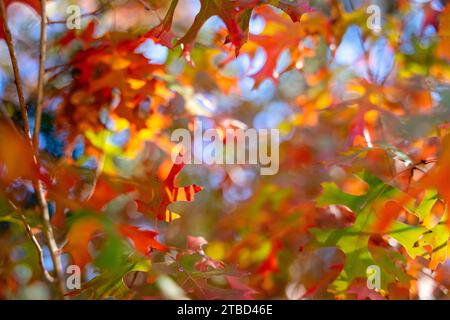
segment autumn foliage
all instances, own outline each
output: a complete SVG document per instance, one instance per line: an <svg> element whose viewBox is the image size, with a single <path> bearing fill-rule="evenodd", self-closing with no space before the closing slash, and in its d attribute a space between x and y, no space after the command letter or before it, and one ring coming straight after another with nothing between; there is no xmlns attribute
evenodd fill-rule
<svg viewBox="0 0 450 320"><path fill-rule="evenodd" d="M373 1L301 0L176 0L80 1L80 28L68 28L66 8L77 1L0 0L0 225L0 298L89 299L370 299L447 299L450 287L450 227L448 208L450 199L450 5L443 1L377 1L381 11L380 30L371 29L367 8ZM256 165L217 165L174 163L170 157L175 145L170 134L177 128L191 129L197 120L209 128L269 128L281 130L280 169L275 176L260 176ZM380 268L380 288L369 288L367 281L370 266ZM69 266L76 266L81 271L81 287L72 287Z"/></svg>

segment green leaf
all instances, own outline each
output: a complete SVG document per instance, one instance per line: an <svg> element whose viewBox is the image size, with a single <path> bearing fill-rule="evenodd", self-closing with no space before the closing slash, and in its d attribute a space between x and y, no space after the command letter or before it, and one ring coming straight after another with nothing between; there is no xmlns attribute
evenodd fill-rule
<svg viewBox="0 0 450 320"><path fill-rule="evenodd" d="M393 197L400 192L400 191L386 184L380 179L367 172L362 172L355 175L355 176L368 184L369 188L366 194L359 196L351 195L341 191L335 183L322 183L323 193L316 200L317 205L321 207L329 205L344 205L357 213L362 211L375 200L380 199L388 199Z"/></svg>
<svg viewBox="0 0 450 320"><path fill-rule="evenodd" d="M131 272L149 272L151 269L151 262L150 260L137 255L131 255L122 259L120 268L113 270L106 270L82 286L80 298L88 297L91 299L106 299L110 298L119 299L123 299L133 291L127 287L124 281L124 277Z"/></svg>
<svg viewBox="0 0 450 320"><path fill-rule="evenodd" d="M336 184L332 183L323 183L323 192L317 200L317 206L338 205L342 205L346 206L355 212L356 218L354 224L350 227L337 230L329 230L315 229L311 230L319 244L324 247L334 246L342 250L346 256L346 262L343 270L337 280L333 283L332 288L339 292L344 292L348 287L352 280L359 277L366 277L366 271L369 266L376 264L371 255L368 249L368 242L371 235L371 228L376 217L371 206L376 201L389 199L400 193L400 191L386 184L380 179L366 172L355 175L368 184L369 188L366 194L358 196L348 194L340 190ZM392 275L386 273L386 276L382 277L382 284L383 288L387 288L387 284L395 279Z"/></svg>

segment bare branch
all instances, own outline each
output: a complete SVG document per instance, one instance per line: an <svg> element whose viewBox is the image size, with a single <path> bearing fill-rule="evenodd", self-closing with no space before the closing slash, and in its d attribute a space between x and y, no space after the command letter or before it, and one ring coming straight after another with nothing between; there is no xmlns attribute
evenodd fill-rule
<svg viewBox="0 0 450 320"><path fill-rule="evenodd" d="M33 233L31 227L26 220L26 218L22 211L10 200L8 200L9 203L12 208L16 211L20 218L30 239L35 247L37 252L39 256L39 263L45 277L49 282L53 283L55 280L51 274L46 270L44 261L44 254L41 246L35 235Z"/></svg>
<svg viewBox="0 0 450 320"><path fill-rule="evenodd" d="M22 116L25 133L29 138L30 132L29 123L26 105L23 91L23 87L19 72L18 64L15 51L13 44L11 32L8 25L7 20L6 9L5 5L4 0L0 0L0 17L3 22L3 26L5 33L5 38L6 42L9 52L13 70L16 87L18 95L20 111Z"/></svg>
<svg viewBox="0 0 450 320"><path fill-rule="evenodd" d="M33 145L37 153L39 149L39 136L41 124L42 113L44 97L44 87L45 69L46 51L47 35L46 31L47 27L47 23L46 19L42 18L41 20L40 37L40 42L39 65L38 81L37 90L37 100L35 118L35 124L33 138ZM41 10L42 17L46 17L46 6L45 1L41 1Z"/></svg>
<svg viewBox="0 0 450 320"><path fill-rule="evenodd" d="M33 183L37 196L38 201L42 211L42 216L44 228L44 232L51 256L55 272L55 282L60 295L63 297L65 289L64 285L61 259L60 258L59 249L56 243L51 223L47 200L46 199L41 181L38 180ZM38 89L35 121L35 125L33 139L33 144L36 157L35 157L37 164L39 161L39 136L41 124L42 112L44 97L45 65L47 37L46 32L47 27L46 14L46 0L41 0L41 16L40 45L39 74L37 90Z"/></svg>
<svg viewBox="0 0 450 320"><path fill-rule="evenodd" d="M37 109L36 122L34 139L30 135L29 121L25 101L23 90L23 86L20 77L16 54L13 45L11 33L7 23L6 8L4 0L0 0L0 18L2 19L5 32L6 43L8 47L13 69L15 81L19 99L19 104L24 124L25 134L30 144L34 151L33 161L39 166L38 149L38 143L34 144L32 140L38 139L38 135L40 128L40 121L43 101L44 71L46 37L46 24L45 19L41 19L41 42L40 46L41 50L40 57L39 80L38 87L38 98ZM44 228L44 232L49 250L51 255L55 273L54 281L60 296L64 297L64 287L62 267L59 251L53 234L48 207L41 181L37 178L33 183L39 206L40 206ZM41 0L41 17L46 17L46 0Z"/></svg>
<svg viewBox="0 0 450 320"><path fill-rule="evenodd" d="M33 243L39 255L39 263L46 279L51 283L55 282L55 278L46 270L44 262L44 254L42 249L37 239L33 233L30 226L27 222L25 217L21 211L18 212L23 224L30 239Z"/></svg>

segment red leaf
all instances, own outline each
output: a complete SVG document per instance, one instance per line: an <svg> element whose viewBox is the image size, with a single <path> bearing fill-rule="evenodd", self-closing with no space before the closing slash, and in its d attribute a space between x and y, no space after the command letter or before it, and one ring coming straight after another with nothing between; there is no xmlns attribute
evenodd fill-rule
<svg viewBox="0 0 450 320"><path fill-rule="evenodd" d="M201 237L199 237L187 236L187 245L188 249L201 254L204 254L203 246L207 244L208 242L205 238Z"/></svg>
<svg viewBox="0 0 450 320"><path fill-rule="evenodd" d="M366 281L366 279L362 278L358 278L353 281L348 290L348 293L356 295L356 299L359 300L384 300L386 299L377 292L368 288Z"/></svg>
<svg viewBox="0 0 450 320"><path fill-rule="evenodd" d="M281 242L278 240L274 240L272 243L272 247L270 253L260 266L257 271L257 273L259 273L265 276L273 272L277 272L279 269L277 254L281 247Z"/></svg>
<svg viewBox="0 0 450 320"><path fill-rule="evenodd" d="M119 231L123 236L127 237L132 240L135 248L144 255L148 255L153 249L164 252L168 250L168 247L158 242L155 238L158 234L156 231L147 230L143 230L135 226L128 225L124 224L119 224Z"/></svg>
<svg viewBox="0 0 450 320"><path fill-rule="evenodd" d="M195 18L193 23L184 36L178 40L176 45L183 45L183 50L186 56L189 56L189 52L200 30L207 20L213 16L218 16L224 23L228 32L226 43L230 42L234 45L237 56L241 47L247 40L250 17L254 8L266 4L270 4L275 6L286 12L294 22L298 22L303 14L312 10L306 1L302 0L281 0L277 1L259 0L200 0L201 8ZM162 43L167 41L162 39L168 37L172 40L172 36L169 33L171 28L174 12L178 1L173 1L162 23L151 31L152 35L159 34Z"/></svg>
<svg viewBox="0 0 450 320"><path fill-rule="evenodd" d="M277 7L284 11L289 15L293 22L299 22L303 14L308 12L312 12L312 9L306 1L302 0L279 0Z"/></svg>

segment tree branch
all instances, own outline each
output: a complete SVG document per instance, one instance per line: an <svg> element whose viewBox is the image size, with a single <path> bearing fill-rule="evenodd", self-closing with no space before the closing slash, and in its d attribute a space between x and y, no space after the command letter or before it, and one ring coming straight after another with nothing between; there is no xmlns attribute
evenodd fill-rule
<svg viewBox="0 0 450 320"><path fill-rule="evenodd" d="M40 43L39 68L39 73L37 91L38 89L33 140L33 146L35 151L36 161L38 164L39 144L39 135L40 131L44 96L45 67L47 38L46 31L47 27L46 12L46 0L40 0L41 4L41 16ZM38 180L34 182L34 186L37 196L39 204L42 210L42 216L44 228L44 232L51 256L54 268L55 276L55 283L61 297L64 297L64 293L65 289L64 284L64 278L60 256L58 247L53 233L48 206L41 181Z"/></svg>
<svg viewBox="0 0 450 320"><path fill-rule="evenodd" d="M42 113L44 97L44 86L45 70L46 50L47 36L46 32L47 26L47 22L45 18L46 14L46 7L45 0L41 0L41 12L42 18L41 18L40 41L39 66L38 82L37 89L37 100L35 116L35 124L33 138L33 144L37 153L39 149L39 136L41 124Z"/></svg>
<svg viewBox="0 0 450 320"><path fill-rule="evenodd" d="M41 246L35 235L33 233L31 227L26 220L26 218L21 209L16 206L11 200L8 200L9 205L16 211L24 226L27 233L27 234L35 247L37 252L39 256L38 260L42 270L45 277L49 282L53 283L55 280L51 274L46 270L44 260L45 262L43 251Z"/></svg>
<svg viewBox="0 0 450 320"><path fill-rule="evenodd" d="M42 249L37 239L33 233L29 224L28 224L24 215L21 211L17 211L28 235L30 239L33 243L39 256L39 263L46 279L50 282L53 283L55 282L55 278L46 270L44 262L44 254Z"/></svg>
<svg viewBox="0 0 450 320"><path fill-rule="evenodd" d="M33 137L30 136L29 122L23 90L23 86L21 80L16 55L13 44L10 30L7 21L6 8L4 0L0 0L0 18L2 18L6 41L8 47L13 69L16 86L19 100L19 104L24 124L25 135L34 151L33 161L39 166L38 149L38 141L39 135L43 101L45 49L46 43L46 18L41 18L40 60L38 90L38 99L36 109L36 123ZM62 266L58 248L54 236L51 224L49 211L42 184L40 179L33 180L33 186L37 197L38 203L41 209L44 232L49 250L51 255L55 273L54 280L59 296L64 298L64 276L62 270ZM46 0L40 0L42 10L41 17L46 17ZM34 145L33 140L37 141Z"/></svg>
<svg viewBox="0 0 450 320"><path fill-rule="evenodd" d="M5 39L9 52L13 70L16 87L18 95L20 109L22 117L24 128L25 133L28 138L30 134L29 122L26 105L23 90L23 86L20 77L16 55L15 50L13 44L11 32L8 25L7 20L6 9L5 5L4 0L0 0L0 17L3 22L3 26L5 34Z"/></svg>
<svg viewBox="0 0 450 320"><path fill-rule="evenodd" d="M41 207L43 224L44 228L44 232L49 249L53 264L55 273L55 284L59 293L60 297L64 297L65 288L64 283L64 275L63 273L59 250L53 233L53 229L51 223L47 200L46 200L43 188L41 181L38 180L33 183L36 193L39 205Z"/></svg>

